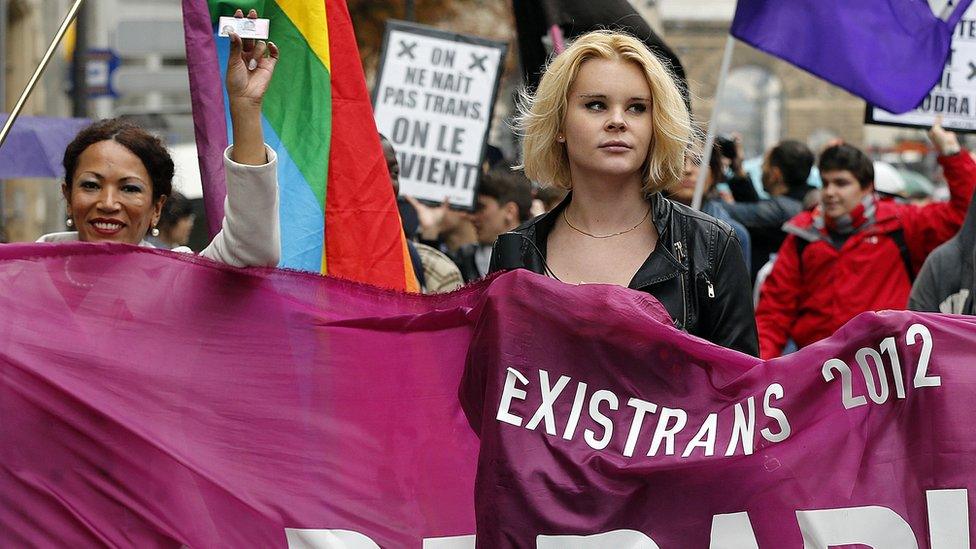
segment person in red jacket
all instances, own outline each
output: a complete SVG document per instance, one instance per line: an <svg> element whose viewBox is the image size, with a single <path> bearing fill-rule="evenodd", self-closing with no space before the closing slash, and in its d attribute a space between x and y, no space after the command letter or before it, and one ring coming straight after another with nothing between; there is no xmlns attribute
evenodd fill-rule
<svg viewBox="0 0 976 549"><path fill-rule="evenodd" d="M927 256L934 248L951 238L960 228L976 183L976 163L968 153L961 150L955 135L936 125L928 133L937 150L951 194L950 201L919 206L879 200L873 189L874 170L870 157L847 143L830 147L821 154L818 165L823 183L821 202L814 210L800 213L782 227L789 234L780 248L771 274L762 286L756 314L761 356L766 359L779 356L790 338L801 348L829 336L860 312L905 308L915 275Z"/></svg>

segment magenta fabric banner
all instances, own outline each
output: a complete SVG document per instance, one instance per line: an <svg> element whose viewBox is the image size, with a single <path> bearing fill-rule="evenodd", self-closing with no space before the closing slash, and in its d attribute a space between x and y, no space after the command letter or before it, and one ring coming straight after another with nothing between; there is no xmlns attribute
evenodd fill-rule
<svg viewBox="0 0 976 549"><path fill-rule="evenodd" d="M648 295L612 286L570 286L520 270L441 296L404 295L299 272L229 268L189 255L108 244L0 245L0 546L299 547L339 548L600 547L825 548L839 546L969 548L976 483L976 367L976 322L972 318L895 312L861 315L831 338L787 357L765 363L688 336L663 323L663 309Z"/></svg>
<svg viewBox="0 0 976 549"><path fill-rule="evenodd" d="M608 292L606 302L570 298L572 288L547 283L534 288L532 300L504 299L483 311L462 384L462 403L481 439L476 503L479 545L486 547L604 547L821 548L853 545L878 548L968 548L973 530L971 510L976 509L976 317L889 312L861 314L828 339L786 357L765 362L688 337L667 325L643 319L634 292Z"/></svg>
<svg viewBox="0 0 976 549"><path fill-rule="evenodd" d="M286 528L360 532L384 547L420 547L422 539L474 533L472 491L477 443L457 403L457 387L475 320L469 316L482 294L478 289L444 299L404 295L297 272L230 268L195 256L121 245L76 243L67 245L0 245L0 501L0 547L286 547ZM316 547L362 547L337 544L350 534L307 534L334 542Z"/></svg>

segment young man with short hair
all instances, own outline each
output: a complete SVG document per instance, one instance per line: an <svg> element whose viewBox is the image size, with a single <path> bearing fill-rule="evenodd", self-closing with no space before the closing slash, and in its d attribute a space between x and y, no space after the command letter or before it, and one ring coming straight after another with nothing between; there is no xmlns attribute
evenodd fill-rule
<svg viewBox="0 0 976 549"><path fill-rule="evenodd" d="M976 164L967 152L961 151L953 134L936 125L929 133L938 153L952 195L948 202L917 206L877 200L873 189L874 169L871 161L860 149L844 144L831 147L822 152L819 163L823 186L820 205L811 212L801 212L784 227L788 235L780 248L772 272L762 288L756 314L762 358L778 357L791 338L800 348L829 336L860 312L905 308L915 275L927 256L933 249L953 236L960 228L976 183Z"/></svg>
<svg viewBox="0 0 976 549"><path fill-rule="evenodd" d="M529 219L532 202L532 189L530 181L520 172L516 172L506 169L493 169L483 176L478 191L475 210L471 218L477 232L478 245L474 250L474 261L480 276L487 274L489 268L492 246L500 234L510 231Z"/></svg>

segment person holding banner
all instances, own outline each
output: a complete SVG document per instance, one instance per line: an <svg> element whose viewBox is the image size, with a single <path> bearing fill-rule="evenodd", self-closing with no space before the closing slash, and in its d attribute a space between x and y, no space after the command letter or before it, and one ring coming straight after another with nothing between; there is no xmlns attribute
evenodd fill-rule
<svg viewBox="0 0 976 549"><path fill-rule="evenodd" d="M82 130L68 146L64 155L65 180L62 189L67 205L67 224L76 231L45 234L37 242L113 242L153 247L146 239L159 234L157 227L165 201L172 192L173 160L160 140L142 128L120 119L110 119L97 122ZM226 81L233 132L233 145L226 150L224 161L227 180L227 195L223 228L199 255L235 266L276 266L280 255L276 158L274 150L264 144L261 120L261 104L279 57L279 49L272 43L243 39L232 33ZM256 18L257 12L252 9L247 17ZM242 10L237 10L236 17L243 17Z"/></svg>
<svg viewBox="0 0 976 549"><path fill-rule="evenodd" d="M759 354L748 273L738 241L730 225L663 197L682 177L686 153L695 135L688 110L672 74L638 39L623 33L596 30L581 37L551 61L534 95L526 100L518 123L523 133L523 167L529 179L571 190L556 208L499 237L492 253L491 270L525 268L572 284L593 283L617 284L648 293L660 300L678 328L723 346L754 355Z"/></svg>

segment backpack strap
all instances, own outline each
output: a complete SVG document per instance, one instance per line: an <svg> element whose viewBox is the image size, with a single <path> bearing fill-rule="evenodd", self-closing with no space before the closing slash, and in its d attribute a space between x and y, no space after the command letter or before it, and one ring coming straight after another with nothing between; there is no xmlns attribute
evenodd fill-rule
<svg viewBox="0 0 976 549"><path fill-rule="evenodd" d="M912 264L911 254L906 242L903 229L900 227L884 234L891 238L897 247L906 273L911 283L914 283L916 276ZM798 257L799 270L802 272L802 264L803 250L812 242L798 235L794 240Z"/></svg>
<svg viewBox="0 0 976 549"><path fill-rule="evenodd" d="M781 228L786 234L791 234L795 237L794 241L798 258L798 267L802 276L803 267L802 256L806 247L813 242L822 240L827 241L817 230L811 227L807 227L801 228L787 221Z"/></svg>
<svg viewBox="0 0 976 549"><path fill-rule="evenodd" d="M914 283L916 278L912 263L911 254L906 242L903 229L900 227L887 233L886 234L891 238L898 248L905 269L910 281Z"/></svg>

